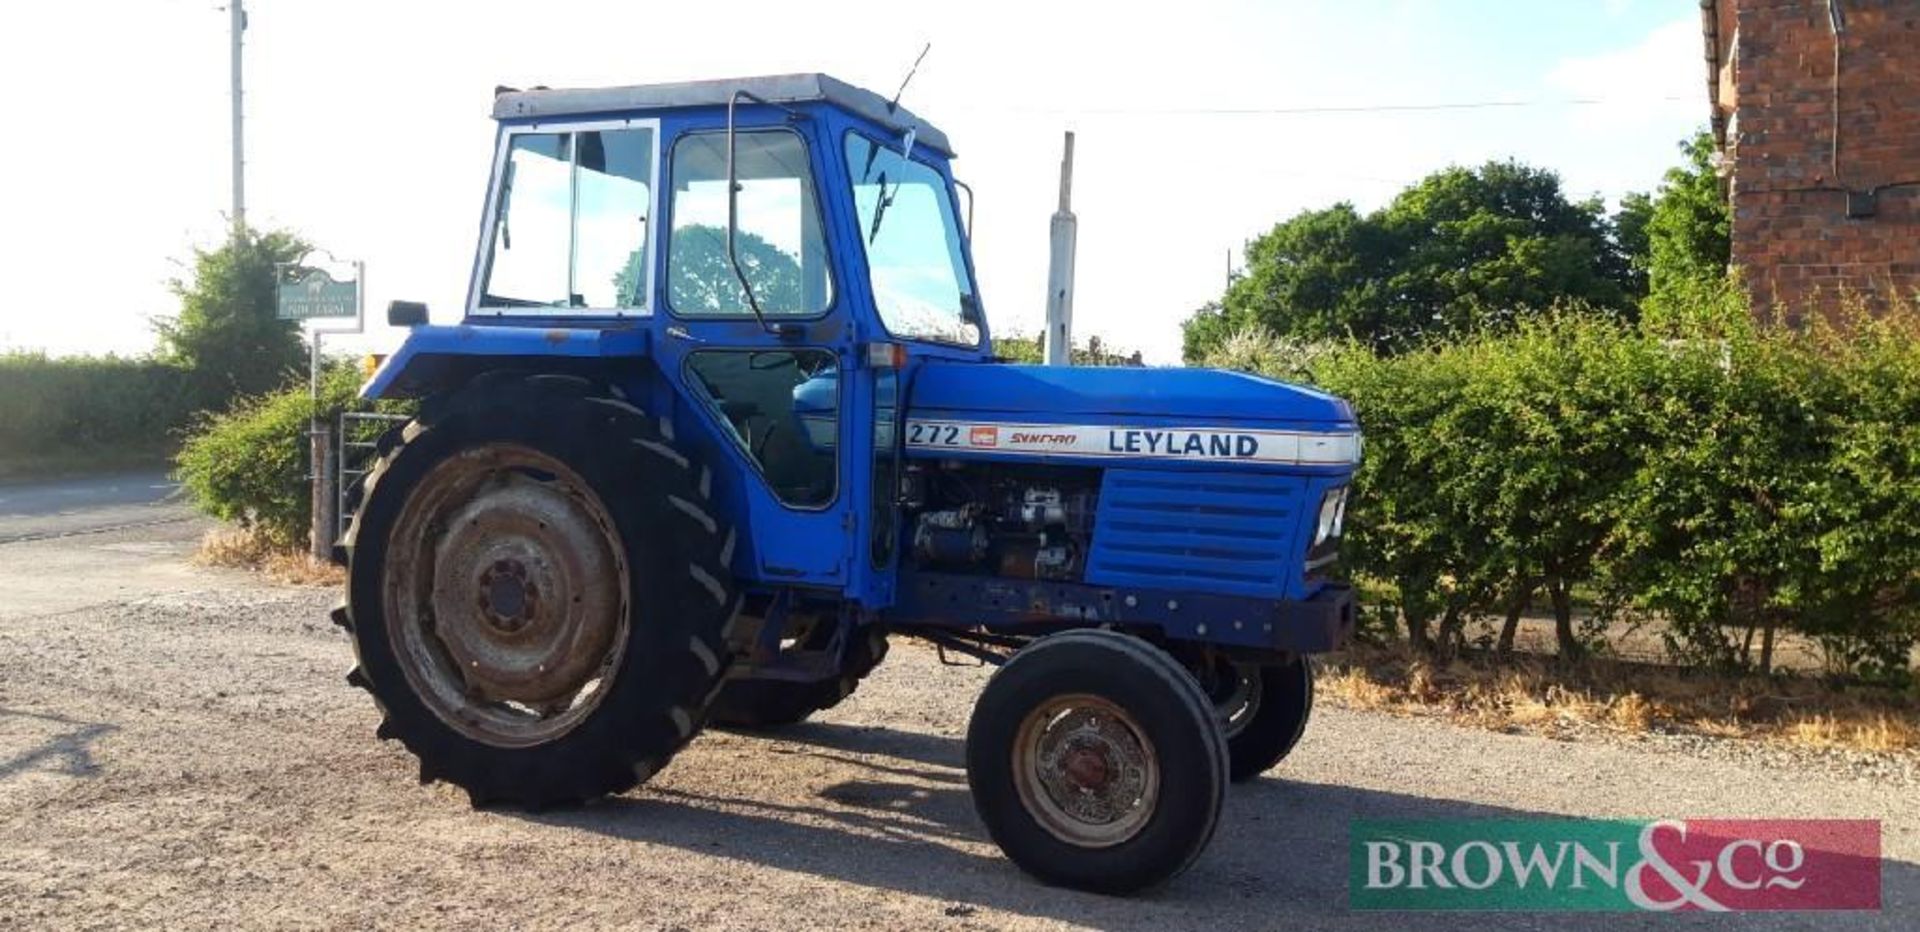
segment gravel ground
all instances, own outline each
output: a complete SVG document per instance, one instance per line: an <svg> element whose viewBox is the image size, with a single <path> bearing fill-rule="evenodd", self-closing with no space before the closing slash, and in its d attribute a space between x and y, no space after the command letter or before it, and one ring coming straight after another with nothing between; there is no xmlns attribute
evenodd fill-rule
<svg viewBox="0 0 1920 932"><path fill-rule="evenodd" d="M1920 751L1882 752L1796 744L1775 740L1733 740L1687 731L1636 731L1568 718L1555 724L1550 733L1552 741L1613 744L1661 754L1677 754L1726 761L1772 771L1808 773L1822 772L1837 777L1869 780L1892 792L1909 792L1920 787ZM1446 721L1445 710L1395 707L1390 713L1409 720ZM1323 695L1315 700L1320 706L1343 706L1337 697ZM1529 733L1524 728L1512 727L1510 734Z"/></svg>
<svg viewBox="0 0 1920 932"><path fill-rule="evenodd" d="M1033 928L1562 927L1615 925L1916 928L1920 919L1920 794L1900 781L1773 757L1665 742L1562 742L1332 708L1319 713L1297 753L1269 776L1233 792L1213 846L1189 873L1152 896L1119 900L1044 888L1013 869L987 840L967 797L959 739L985 670L940 666L932 652L904 642L852 701L777 738L709 732L645 788L583 809L542 814L471 811L455 788L416 785L414 761L395 745L374 740L372 703L342 682L351 649L324 617L333 592L274 587L237 573L187 567L183 558L204 526L175 518L138 527L0 545L0 573L13 593L0 607L0 928L231 927ZM1886 910L1871 914L1715 917L1361 914L1345 911L1347 825L1350 819L1542 816L1846 817L1884 820Z"/></svg>

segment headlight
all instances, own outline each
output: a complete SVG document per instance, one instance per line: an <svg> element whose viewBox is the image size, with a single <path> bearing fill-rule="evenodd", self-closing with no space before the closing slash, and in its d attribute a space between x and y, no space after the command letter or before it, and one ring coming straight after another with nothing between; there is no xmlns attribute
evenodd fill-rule
<svg viewBox="0 0 1920 932"><path fill-rule="evenodd" d="M1343 527L1347 488L1341 485L1324 493L1319 511L1313 545L1318 546L1341 534Z"/></svg>

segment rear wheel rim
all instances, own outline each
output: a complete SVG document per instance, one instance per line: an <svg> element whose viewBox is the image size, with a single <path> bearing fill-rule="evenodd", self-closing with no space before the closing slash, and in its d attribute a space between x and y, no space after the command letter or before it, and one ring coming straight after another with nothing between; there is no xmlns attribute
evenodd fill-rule
<svg viewBox="0 0 1920 932"><path fill-rule="evenodd" d="M465 736L496 747L526 747L550 742L572 731L596 710L609 692L629 638L628 573L618 531L596 495L579 475L553 456L522 445L501 443L463 450L433 466L415 487L391 531L384 598L390 643L413 692L434 715Z"/></svg>
<svg viewBox="0 0 1920 932"><path fill-rule="evenodd" d="M1161 784L1160 768L1154 746L1133 716L1112 701L1089 694L1073 694L1051 698L1027 713L1015 736L1012 763L1016 788L1025 808L1045 830L1063 842L1082 848L1109 848L1131 839L1145 827L1157 805Z"/></svg>

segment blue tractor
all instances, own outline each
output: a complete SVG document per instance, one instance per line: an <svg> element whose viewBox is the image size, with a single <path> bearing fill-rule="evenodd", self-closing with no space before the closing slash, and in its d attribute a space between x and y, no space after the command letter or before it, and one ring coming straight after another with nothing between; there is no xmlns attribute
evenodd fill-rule
<svg viewBox="0 0 1920 932"><path fill-rule="evenodd" d="M1329 395L1244 374L1194 369L1040 367L1002 363L992 353L946 135L885 98L818 74L613 88L497 91L498 138L463 323L429 326L423 306L396 301L388 316L411 332L363 389L367 399L418 398L418 417L384 438L335 554L348 566L348 600L335 616L353 635L358 663L348 680L372 693L384 717L379 732L418 756L421 780L457 783L476 805L556 806L623 791L651 777L705 725L776 728L839 702L885 657L889 635L910 635L998 666L973 711L964 756L977 811L994 839L1017 865L1049 883L1118 894L1154 884L1185 869L1212 836L1227 785L1274 766L1300 738L1314 695L1307 655L1335 648L1352 627L1351 591L1330 576L1361 439L1350 407Z"/></svg>

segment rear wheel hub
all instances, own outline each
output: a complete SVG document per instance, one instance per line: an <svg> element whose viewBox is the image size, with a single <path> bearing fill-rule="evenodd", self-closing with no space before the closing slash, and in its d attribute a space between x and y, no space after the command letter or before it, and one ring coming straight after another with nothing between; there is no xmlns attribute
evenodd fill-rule
<svg viewBox="0 0 1920 932"><path fill-rule="evenodd" d="M553 739L581 721L605 693L627 637L626 566L611 520L583 480L552 457L522 446L496 445L466 451L436 466L422 481L394 527L395 583L390 590L395 650L416 690L438 716L473 738L501 746L522 746Z"/></svg>

